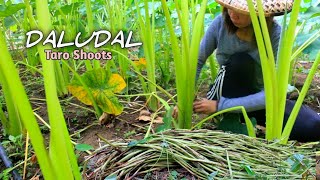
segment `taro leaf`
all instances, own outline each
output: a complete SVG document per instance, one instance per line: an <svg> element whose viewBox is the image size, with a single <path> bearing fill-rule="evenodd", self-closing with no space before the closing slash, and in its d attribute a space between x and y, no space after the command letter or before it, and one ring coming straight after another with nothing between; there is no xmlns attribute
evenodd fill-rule
<svg viewBox="0 0 320 180"><path fill-rule="evenodd" d="M246 124L240 122L240 116L242 116L242 114L232 113L226 113L228 114L224 114L224 116L222 120L218 126L219 131L220 130L227 131L235 133L248 135ZM251 118L251 121L254 127L257 123L255 118Z"/></svg>
<svg viewBox="0 0 320 180"><path fill-rule="evenodd" d="M105 180L117 180L117 176L115 175L111 175L113 176L109 176L104 179Z"/></svg>
<svg viewBox="0 0 320 180"><path fill-rule="evenodd" d="M107 71L101 68L89 71L88 71L81 76L82 81L87 85L92 94L95 101L100 108L105 112L109 114L120 115L123 110L123 106L118 100L114 93L118 93L125 88L126 84L122 77L120 75L116 74L109 75ZM85 89L78 79L74 79L72 83L68 87L69 92L76 97L82 102L87 105L92 105L93 103Z"/></svg>
<svg viewBox="0 0 320 180"><path fill-rule="evenodd" d="M319 38L313 42L307 47L303 50L303 51L304 54L308 54L309 56L309 60L311 61L315 59L318 52L318 51L320 44L320 38ZM301 46L307 39L311 37L314 33L310 33L306 34L303 34L299 35L296 39L296 44L297 46Z"/></svg>
<svg viewBox="0 0 320 180"><path fill-rule="evenodd" d="M165 117L163 119L164 124L159 126L156 130L156 132L159 132L167 130L172 128L172 123L173 119L172 114L174 107L171 107L166 113Z"/></svg>
<svg viewBox="0 0 320 180"><path fill-rule="evenodd" d="M86 151L94 149L93 147L87 144L77 144L75 147L76 150L82 151Z"/></svg>
<svg viewBox="0 0 320 180"><path fill-rule="evenodd" d="M25 8L25 4L23 3L19 3L17 4L12 4L7 6L3 5L0 5L0 17L6 17L10 16L14 14L20 10Z"/></svg>
<svg viewBox="0 0 320 180"><path fill-rule="evenodd" d="M7 29L14 25L16 25L16 22L13 17L9 16L5 18L4 19L3 23L4 21L4 25L6 28Z"/></svg>
<svg viewBox="0 0 320 180"><path fill-rule="evenodd" d="M246 170L247 174L250 176L255 176L255 172L253 171L249 165L246 165L242 164L241 167Z"/></svg>
<svg viewBox="0 0 320 180"><path fill-rule="evenodd" d="M215 176L216 177L218 173L218 171L216 171L212 172L208 177L208 180L213 180Z"/></svg>

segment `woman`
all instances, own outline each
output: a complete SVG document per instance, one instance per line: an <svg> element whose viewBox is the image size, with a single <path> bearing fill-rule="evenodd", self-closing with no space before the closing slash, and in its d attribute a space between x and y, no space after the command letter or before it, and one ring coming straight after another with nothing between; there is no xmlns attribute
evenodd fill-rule
<svg viewBox="0 0 320 180"><path fill-rule="evenodd" d="M257 118L258 124L265 125L265 95L263 89L263 82L259 54L247 5L245 0L232 1L228 0L215 0L223 6L223 13L214 19L201 42L198 60L197 79L207 58L216 50L216 58L220 66L220 69L214 83L207 94L207 99L203 99L194 103L194 111L197 113L212 114L221 110L236 106L244 106L249 116ZM291 134L290 139L302 141L315 141L320 139L320 116L315 112L306 106L302 106ZM282 15L285 11L286 6L289 12L292 7L293 1L279 0L277 2L264 0L264 6L265 14L274 54L276 58L281 31L281 27L273 20L273 15ZM285 123L294 105L294 102L287 100L285 112ZM178 116L175 111L174 116Z"/></svg>

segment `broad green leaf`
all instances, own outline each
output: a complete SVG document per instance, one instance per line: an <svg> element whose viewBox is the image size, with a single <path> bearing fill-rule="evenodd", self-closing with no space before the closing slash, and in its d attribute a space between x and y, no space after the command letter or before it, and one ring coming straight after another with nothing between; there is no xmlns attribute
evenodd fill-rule
<svg viewBox="0 0 320 180"><path fill-rule="evenodd" d="M0 5L0 17L6 17L10 16L14 14L20 10L25 8L25 4L23 3L20 3L16 4L12 4L8 6Z"/></svg>
<svg viewBox="0 0 320 180"><path fill-rule="evenodd" d="M96 92L94 92L94 97L97 99L95 99L99 107L105 112L109 114L112 114L117 115L121 114L123 110L123 106L122 105L118 100L114 93L109 90L103 90Z"/></svg>
<svg viewBox="0 0 320 180"><path fill-rule="evenodd" d="M83 151L93 150L94 149L91 145L85 144L77 144L75 147L76 150Z"/></svg>
<svg viewBox="0 0 320 180"><path fill-rule="evenodd" d="M126 84L120 75L114 74L109 75L105 69L100 68L94 70L88 71L81 76L82 81L87 85L93 96L94 100L103 111L109 114L120 115L123 110L123 106L118 100L114 93L119 93L125 88ZM68 87L69 92L76 97L82 102L87 105L92 105L93 103L88 94L88 93L80 82L75 78L72 83Z"/></svg>

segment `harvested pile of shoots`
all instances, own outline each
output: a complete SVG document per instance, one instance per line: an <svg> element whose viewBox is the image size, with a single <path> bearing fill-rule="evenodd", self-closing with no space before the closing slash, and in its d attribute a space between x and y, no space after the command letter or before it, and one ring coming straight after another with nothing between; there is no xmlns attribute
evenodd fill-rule
<svg viewBox="0 0 320 180"><path fill-rule="evenodd" d="M142 177L150 176L146 179L155 179L152 175L155 171L182 169L186 170L189 174L197 179L220 179L218 178L235 179L263 178L274 179L279 178L290 179L313 178L315 171L315 151L311 149L295 147L292 141L290 145L282 146L275 142L269 143L265 140L261 139L209 130L199 130L195 131L183 130L171 130L160 133L154 134L145 139L138 141L132 141L128 143L118 142L107 142L107 145L100 148L87 159L86 169L84 171L88 179L102 179L106 177L113 177L119 179L135 179L135 177Z"/></svg>

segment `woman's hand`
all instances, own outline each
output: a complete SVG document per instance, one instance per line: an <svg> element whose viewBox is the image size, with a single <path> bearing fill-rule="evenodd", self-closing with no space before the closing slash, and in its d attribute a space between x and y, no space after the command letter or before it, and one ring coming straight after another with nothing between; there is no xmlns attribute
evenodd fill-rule
<svg viewBox="0 0 320 180"><path fill-rule="evenodd" d="M199 113L207 114L209 115L214 113L218 110L217 109L218 102L215 100L201 99L203 100L195 101L193 104L193 106L194 112Z"/></svg>
<svg viewBox="0 0 320 180"><path fill-rule="evenodd" d="M216 100L200 99L202 100L195 101L193 104L193 108L194 112L199 113L207 114L209 115L215 113L217 110L218 102ZM172 113L172 117L175 119L179 118L178 117L178 108L179 107L175 106L173 111Z"/></svg>

